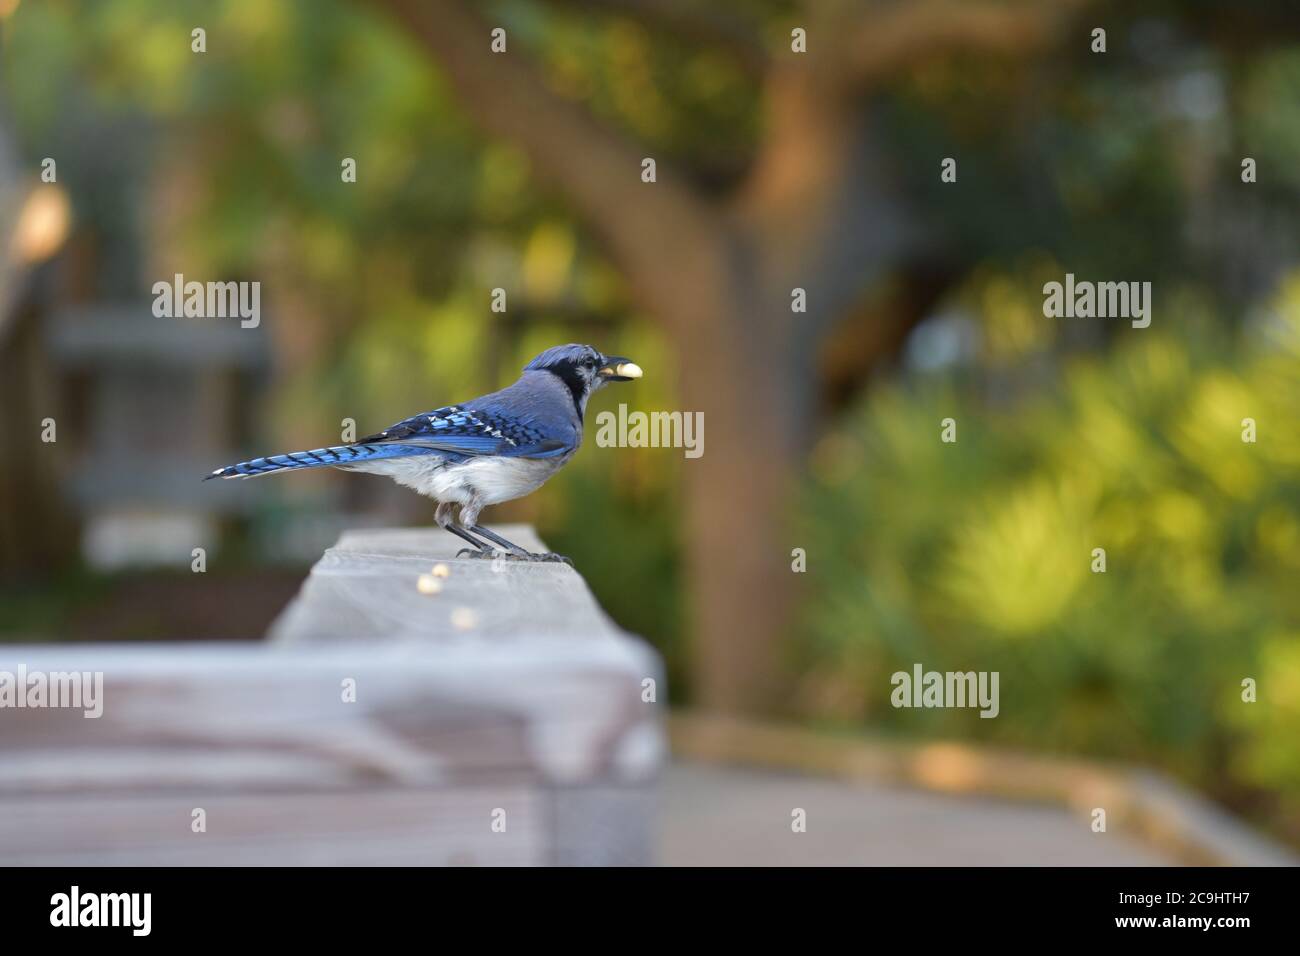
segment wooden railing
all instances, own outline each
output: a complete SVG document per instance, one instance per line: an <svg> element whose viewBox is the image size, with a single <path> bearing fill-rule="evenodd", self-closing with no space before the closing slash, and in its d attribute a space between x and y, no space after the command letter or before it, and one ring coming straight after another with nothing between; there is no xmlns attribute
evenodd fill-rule
<svg viewBox="0 0 1300 956"><path fill-rule="evenodd" d="M103 715L88 720L79 709L0 709L0 864L643 864L652 862L654 785L665 744L659 710L664 691L659 659L644 643L621 632L601 611L579 574L564 565L457 560L458 540L436 529L349 532L323 556L263 644L0 645L0 672L103 672ZM527 527L502 527L507 538L544 550Z"/></svg>

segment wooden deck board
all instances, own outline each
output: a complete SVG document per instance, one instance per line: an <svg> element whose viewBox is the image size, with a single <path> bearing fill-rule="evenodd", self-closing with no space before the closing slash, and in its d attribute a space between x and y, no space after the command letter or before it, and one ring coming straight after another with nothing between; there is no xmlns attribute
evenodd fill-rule
<svg viewBox="0 0 1300 956"><path fill-rule="evenodd" d="M79 710L7 710L0 714L0 862L261 863L649 863L651 858L653 784L666 750L659 704L641 700L644 679L662 680L661 664L651 648L612 625L577 572L564 565L456 559L461 541L437 528L349 532L323 556L263 644L0 646L0 670L103 672L104 716L87 720ZM438 563L446 567L439 594L421 593L416 582ZM490 810L513 802L519 810L507 813L508 838L490 830ZM531 549L545 549L529 528L504 526L500 532ZM191 834L188 813L196 805L209 811L208 833Z"/></svg>

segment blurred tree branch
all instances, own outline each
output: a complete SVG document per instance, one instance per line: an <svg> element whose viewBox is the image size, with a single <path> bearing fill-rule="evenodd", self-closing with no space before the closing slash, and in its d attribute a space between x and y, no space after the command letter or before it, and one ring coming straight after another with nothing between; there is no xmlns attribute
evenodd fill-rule
<svg viewBox="0 0 1300 956"><path fill-rule="evenodd" d="M641 164L646 152L594 120L585 109L551 92L537 66L515 48L506 56L490 52L490 25L455 0L379 0L438 61L475 118L488 131L522 148L542 178L561 190L641 292L656 302L661 287L683 264L683 234L713 234L719 228L709 204L687 181L657 161L657 180L652 187L641 182ZM672 325L674 313L660 311L659 317Z"/></svg>
<svg viewBox="0 0 1300 956"><path fill-rule="evenodd" d="M1056 38L1073 15L1085 4L1086 0L1009 0L1003 3L992 0L895 0L870 5L866 15L833 31L838 46L836 71L840 73L846 88L866 89L917 63L964 50L986 53L1030 54Z"/></svg>
<svg viewBox="0 0 1300 956"><path fill-rule="evenodd" d="M729 53L751 77L761 77L771 65L761 29L756 23L733 11L717 9L693 0L546 0L553 6L568 7L633 19L649 27L658 29L700 44L705 44Z"/></svg>

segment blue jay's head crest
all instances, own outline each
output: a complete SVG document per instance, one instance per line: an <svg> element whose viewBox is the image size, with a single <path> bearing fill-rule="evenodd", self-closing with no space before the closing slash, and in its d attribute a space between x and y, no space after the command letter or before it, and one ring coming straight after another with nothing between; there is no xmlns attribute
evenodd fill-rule
<svg viewBox="0 0 1300 956"><path fill-rule="evenodd" d="M536 357L525 367L524 371L547 371L557 376L568 386L581 413L585 406L587 398L606 383L613 381L628 381L641 377L642 371L636 364L623 357L605 355L589 345L569 344L550 348Z"/></svg>

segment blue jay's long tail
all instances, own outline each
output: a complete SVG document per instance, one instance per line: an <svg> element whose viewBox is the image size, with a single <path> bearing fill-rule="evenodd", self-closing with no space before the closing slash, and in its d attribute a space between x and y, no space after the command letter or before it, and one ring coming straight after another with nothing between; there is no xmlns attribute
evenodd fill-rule
<svg viewBox="0 0 1300 956"><path fill-rule="evenodd" d="M380 459L437 453L431 449L389 443L344 445L258 458L220 468L207 475L204 480L215 478L247 478L289 470L342 465Z"/></svg>

